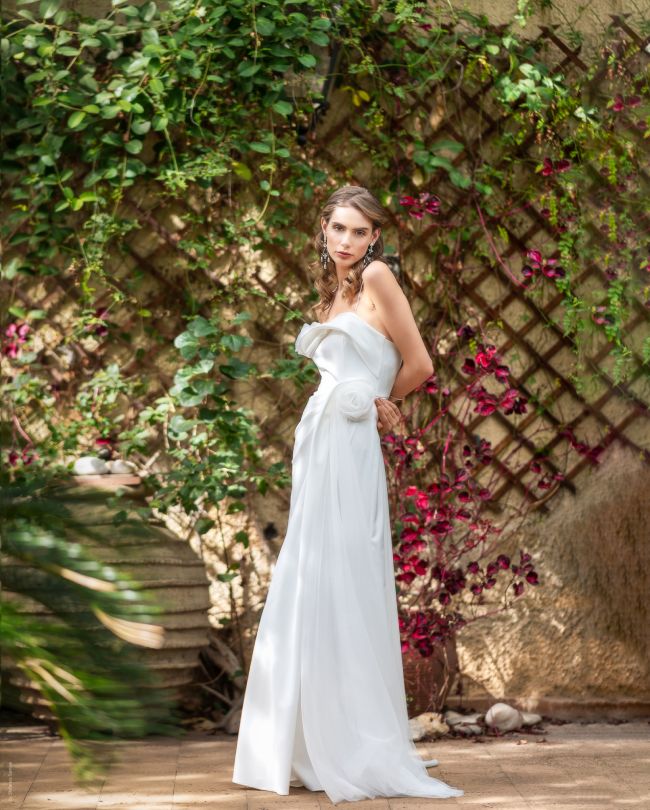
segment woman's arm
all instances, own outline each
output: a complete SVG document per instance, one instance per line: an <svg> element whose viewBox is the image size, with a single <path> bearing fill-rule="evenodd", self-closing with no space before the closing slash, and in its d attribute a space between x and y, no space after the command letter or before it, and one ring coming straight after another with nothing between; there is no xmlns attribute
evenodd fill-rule
<svg viewBox="0 0 650 810"><path fill-rule="evenodd" d="M403 357L403 363L396 377L390 396L401 399L420 385L433 374L433 363L420 334L409 303L393 273L383 261L374 260L363 271L364 288L368 293L385 328Z"/></svg>

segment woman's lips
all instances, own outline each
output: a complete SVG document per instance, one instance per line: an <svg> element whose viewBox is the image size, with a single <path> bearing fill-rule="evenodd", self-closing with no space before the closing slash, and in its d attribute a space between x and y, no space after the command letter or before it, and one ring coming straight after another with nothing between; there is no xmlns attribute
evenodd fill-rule
<svg viewBox="0 0 650 810"><path fill-rule="evenodd" d="M344 257L347 257L351 255L352 254L340 251L336 251L338 255L340 255Z"/></svg>

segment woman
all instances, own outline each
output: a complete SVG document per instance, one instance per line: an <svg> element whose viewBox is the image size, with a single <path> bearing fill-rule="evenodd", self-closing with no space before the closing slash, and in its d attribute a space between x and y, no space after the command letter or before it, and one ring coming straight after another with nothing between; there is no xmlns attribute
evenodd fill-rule
<svg viewBox="0 0 650 810"><path fill-rule="evenodd" d="M332 194L323 209L316 246L320 253L318 320L301 328L296 340L296 352L313 359L322 375L319 387L309 399L295 431L289 521L258 628L243 705L232 781L287 796L290 784L325 791L333 803L385 796L454 797L463 793L428 775L425 768L438 763L421 761L409 734L398 625L386 480L379 434L395 426L402 415L390 398L400 400L432 374L432 363L404 294L383 258L382 226L388 217L368 189L347 185Z"/></svg>

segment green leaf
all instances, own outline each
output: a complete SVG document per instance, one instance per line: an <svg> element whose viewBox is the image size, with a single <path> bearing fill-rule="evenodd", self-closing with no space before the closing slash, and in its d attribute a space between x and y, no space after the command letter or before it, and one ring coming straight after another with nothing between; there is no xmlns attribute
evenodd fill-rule
<svg viewBox="0 0 650 810"><path fill-rule="evenodd" d="M39 7L40 16L44 19L48 19L54 16L59 9L60 5L59 0L42 0Z"/></svg>
<svg viewBox="0 0 650 810"><path fill-rule="evenodd" d="M194 421L185 419L182 415L177 414L172 417L169 424L170 430L177 434L186 434L194 425Z"/></svg>
<svg viewBox="0 0 650 810"><path fill-rule="evenodd" d="M21 266L21 259L14 255L8 262L6 262L2 268L2 278L9 280L13 279L19 271Z"/></svg>
<svg viewBox="0 0 650 810"><path fill-rule="evenodd" d="M243 362L236 358L231 358L229 362L225 364L219 365L219 370L223 375L232 379L243 379L247 377L252 367L251 364Z"/></svg>
<svg viewBox="0 0 650 810"><path fill-rule="evenodd" d="M431 147L431 152L437 152L442 150L451 152L457 154L463 151L464 147L462 143L452 140L444 139L435 142Z"/></svg>
<svg viewBox="0 0 650 810"><path fill-rule="evenodd" d="M249 145L251 149L260 153L267 154L271 152L271 148L269 144L257 141L254 141Z"/></svg>
<svg viewBox="0 0 650 810"><path fill-rule="evenodd" d="M239 64L237 68L237 73L243 77L249 77L253 75L259 71L261 66L260 62L256 64L249 61L244 61Z"/></svg>
<svg viewBox="0 0 650 810"><path fill-rule="evenodd" d="M216 334L217 330L215 325L202 316L198 316L188 323L188 332L196 337L203 337Z"/></svg>
<svg viewBox="0 0 650 810"><path fill-rule="evenodd" d="M199 345L197 338L188 332L183 332L174 339L174 346L180 350L181 356L185 359L191 359L197 353Z"/></svg>
<svg viewBox="0 0 650 810"><path fill-rule="evenodd" d="M325 47L330 43L330 39L326 33L319 31L313 31L310 35L310 40L317 45L321 47Z"/></svg>
<svg viewBox="0 0 650 810"><path fill-rule="evenodd" d="M158 31L154 28L150 28L144 30L141 35L142 43L145 45L156 45L160 43Z"/></svg>
<svg viewBox="0 0 650 810"><path fill-rule="evenodd" d="M245 164L237 161L233 161L232 164L234 172L240 177L246 181L250 181L252 177L252 173L249 167Z"/></svg>
<svg viewBox="0 0 650 810"><path fill-rule="evenodd" d="M331 21L326 17L317 17L312 20L311 25L312 29L329 30L331 27Z"/></svg>
<svg viewBox="0 0 650 810"><path fill-rule="evenodd" d="M215 521L211 519L207 518L200 518L195 525L195 530L199 535L203 535L212 528L214 527Z"/></svg>
<svg viewBox="0 0 650 810"><path fill-rule="evenodd" d="M137 119L132 123L131 128L135 134L140 135L146 134L151 128L151 122L144 120Z"/></svg>
<svg viewBox="0 0 650 810"><path fill-rule="evenodd" d="M460 188L464 189L469 188L472 184L471 178L465 175L459 171L454 169L449 172L449 177L452 184Z"/></svg>
<svg viewBox="0 0 650 810"><path fill-rule="evenodd" d="M142 20L146 22L150 22L156 15L157 11L157 7L156 3L151 0L149 2L145 3L140 9L139 15Z"/></svg>
<svg viewBox="0 0 650 810"><path fill-rule="evenodd" d="M68 119L67 124L70 129L74 129L82 123L86 116L86 113L82 110L77 110L70 115Z"/></svg>
<svg viewBox="0 0 650 810"><path fill-rule="evenodd" d="M115 105L107 105L101 109L101 117L105 119L111 119L116 117L121 111L119 107Z"/></svg>
<svg viewBox="0 0 650 810"><path fill-rule="evenodd" d="M264 17L258 17L255 21L255 25L256 29L261 36L269 36L274 32L276 27L274 22Z"/></svg>
<svg viewBox="0 0 650 810"><path fill-rule="evenodd" d="M290 115L293 110L292 104L287 101L281 100L275 101L272 106L273 110L274 110L280 114L286 116Z"/></svg>
<svg viewBox="0 0 650 810"><path fill-rule="evenodd" d="M308 68L312 68L317 64L317 60L313 55L309 53L305 53L298 56L298 61L304 66Z"/></svg>
<svg viewBox="0 0 650 810"><path fill-rule="evenodd" d="M450 173L453 169L453 165L449 159L439 156L432 156L428 161L430 166L435 167L440 167L445 169Z"/></svg>

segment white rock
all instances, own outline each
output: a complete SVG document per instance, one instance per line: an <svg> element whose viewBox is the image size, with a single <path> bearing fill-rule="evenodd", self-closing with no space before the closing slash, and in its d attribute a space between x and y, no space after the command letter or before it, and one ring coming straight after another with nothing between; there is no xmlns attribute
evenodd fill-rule
<svg viewBox="0 0 650 810"><path fill-rule="evenodd" d="M107 464L104 460L94 456L84 456L77 459L74 463L72 470L73 474L78 475L98 475L107 474L109 471Z"/></svg>
<svg viewBox="0 0 650 810"><path fill-rule="evenodd" d="M409 720L410 731L412 740L417 741L426 736L441 736L445 734L449 731L449 726L445 723L441 714L433 712L426 712Z"/></svg>
<svg viewBox="0 0 650 810"><path fill-rule="evenodd" d="M475 736L479 735L483 733L482 727L474 723L462 723L455 726L454 730L457 732L467 736Z"/></svg>
<svg viewBox="0 0 650 810"><path fill-rule="evenodd" d="M477 713L464 715L450 710L445 713L444 720L450 726L456 726L460 724L478 724L483 718L483 714Z"/></svg>
<svg viewBox="0 0 650 810"><path fill-rule="evenodd" d="M524 726L532 726L542 722L542 717L537 714L525 712L521 712L522 716L522 722Z"/></svg>
<svg viewBox="0 0 650 810"><path fill-rule="evenodd" d="M136 469L136 464L120 459L115 459L117 460L108 461L107 465L111 474L133 474Z"/></svg>
<svg viewBox="0 0 650 810"><path fill-rule="evenodd" d="M496 703L487 712L485 718L486 724L503 732L513 731L519 729L523 724L523 716L518 710L504 703Z"/></svg>
<svg viewBox="0 0 650 810"><path fill-rule="evenodd" d="M446 723L450 726L454 726L459 724L463 722L465 716L451 710L450 710L445 713L444 718Z"/></svg>

